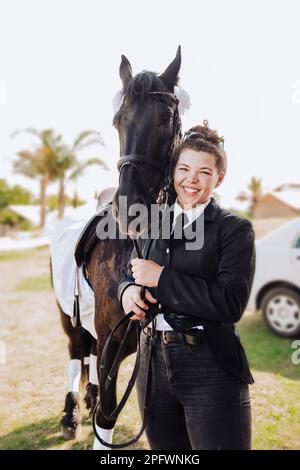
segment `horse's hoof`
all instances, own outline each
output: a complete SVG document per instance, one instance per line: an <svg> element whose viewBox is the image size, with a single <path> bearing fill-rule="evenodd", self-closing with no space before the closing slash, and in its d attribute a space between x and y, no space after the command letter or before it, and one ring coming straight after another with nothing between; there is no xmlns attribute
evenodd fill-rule
<svg viewBox="0 0 300 470"><path fill-rule="evenodd" d="M64 411L65 413L61 420L61 424L62 434L64 438L68 440L73 439L78 439L81 433L81 418L79 408L79 397L78 393L69 392L66 397L65 402L65 406Z"/></svg>
<svg viewBox="0 0 300 470"><path fill-rule="evenodd" d="M91 410L89 412L89 416L91 416L96 405L98 400L98 386L93 384L89 383L86 388L86 394L84 398L87 410Z"/></svg>
<svg viewBox="0 0 300 470"><path fill-rule="evenodd" d="M82 429L81 423L75 427L75 428L71 426L67 427L63 426L61 427L62 435L65 440L70 440L79 439L81 435Z"/></svg>

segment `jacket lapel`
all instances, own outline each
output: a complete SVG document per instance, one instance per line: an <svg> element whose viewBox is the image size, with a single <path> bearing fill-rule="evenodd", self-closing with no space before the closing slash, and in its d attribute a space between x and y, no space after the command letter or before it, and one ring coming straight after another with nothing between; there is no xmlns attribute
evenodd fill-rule
<svg viewBox="0 0 300 470"><path fill-rule="evenodd" d="M203 224L203 228L205 232L206 224L210 224L214 222L217 218L220 211L220 208L214 197L211 197L211 201L209 203L205 208L202 214L190 224L186 228L183 232L183 239L173 239L171 243L173 248L179 244L184 240L184 242L192 242L195 237L195 233L197 228L197 224L199 224L199 218L204 216ZM166 227L169 223L169 229L170 229L169 233L171 233L172 224L174 216L174 210L172 205L172 209L170 212L169 222L167 218L169 215L163 212L163 217L165 217L165 221ZM170 244L170 240L165 240L166 244Z"/></svg>

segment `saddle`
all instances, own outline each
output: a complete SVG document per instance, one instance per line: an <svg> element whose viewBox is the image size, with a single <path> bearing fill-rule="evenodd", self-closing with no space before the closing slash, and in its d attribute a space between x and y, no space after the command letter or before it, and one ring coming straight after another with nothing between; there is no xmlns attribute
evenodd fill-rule
<svg viewBox="0 0 300 470"><path fill-rule="evenodd" d="M92 216L88 221L84 227L76 243L75 248L74 254L77 267L84 265L86 260L89 256L96 245L98 240L96 230L97 225L102 218L106 209L105 207L98 213Z"/></svg>
<svg viewBox="0 0 300 470"><path fill-rule="evenodd" d="M82 267L82 271L85 279L93 290L89 277L88 272L86 268L91 255L99 240L97 234L97 225L107 212L107 211L111 209L112 201L116 188L107 188L100 193L96 210L96 214L90 218L84 227L76 243L74 253L75 261L77 266L76 273L74 298L73 309L73 315L71 319L72 325L78 328L82 326L80 317L79 290L79 268Z"/></svg>
<svg viewBox="0 0 300 470"><path fill-rule="evenodd" d="M105 189L99 194L97 208L96 210L97 212L87 223L83 229L77 241L75 248L74 254L77 267L83 266L84 267L97 243L98 240L96 230L97 225L107 210L109 206L111 206L113 198L117 188L113 187ZM84 272L85 278L87 274ZM88 277L86 278L88 282L89 283Z"/></svg>

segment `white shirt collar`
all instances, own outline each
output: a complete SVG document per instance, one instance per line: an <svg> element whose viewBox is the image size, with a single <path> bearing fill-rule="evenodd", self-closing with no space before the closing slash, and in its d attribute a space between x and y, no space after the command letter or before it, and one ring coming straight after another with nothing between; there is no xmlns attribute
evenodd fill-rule
<svg viewBox="0 0 300 470"><path fill-rule="evenodd" d="M200 204L193 208L185 210L181 208L177 201L177 197L176 200L174 204L174 208L173 229L176 219L176 217L182 212L184 212L187 216L189 221L184 227L188 226L190 224L199 217L211 200L211 198L210 198L204 203Z"/></svg>

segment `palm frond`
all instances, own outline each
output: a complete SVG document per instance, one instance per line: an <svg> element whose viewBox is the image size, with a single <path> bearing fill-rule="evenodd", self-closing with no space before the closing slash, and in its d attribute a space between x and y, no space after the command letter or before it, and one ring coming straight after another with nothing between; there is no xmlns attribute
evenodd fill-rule
<svg viewBox="0 0 300 470"><path fill-rule="evenodd" d="M100 132L95 131L91 130L87 130L79 133L72 146L71 151L73 152L81 150L86 147L93 144L99 144L105 147L105 143ZM85 143L84 140L88 138L93 137L89 141Z"/></svg>
<svg viewBox="0 0 300 470"><path fill-rule="evenodd" d="M105 163L101 158L96 157L94 158L88 159L87 161L80 164L74 170L69 176L68 179L73 181L83 174L86 168L93 165L99 165L103 167L103 169L107 170L109 169Z"/></svg>

